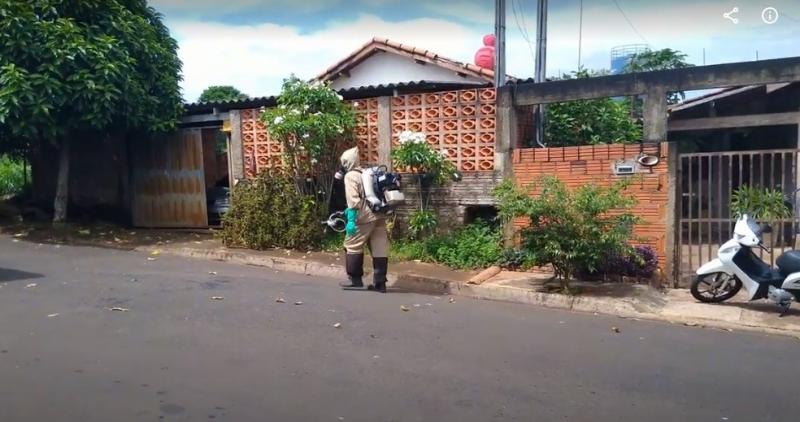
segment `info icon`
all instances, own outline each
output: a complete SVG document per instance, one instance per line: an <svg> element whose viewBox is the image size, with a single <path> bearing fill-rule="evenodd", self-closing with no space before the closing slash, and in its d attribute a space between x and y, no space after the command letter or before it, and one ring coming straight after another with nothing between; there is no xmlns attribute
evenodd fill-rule
<svg viewBox="0 0 800 422"><path fill-rule="evenodd" d="M779 14L776 8L772 7L767 7L762 10L762 14L761 14L763 22L767 24L773 24L777 22L779 18Z"/></svg>

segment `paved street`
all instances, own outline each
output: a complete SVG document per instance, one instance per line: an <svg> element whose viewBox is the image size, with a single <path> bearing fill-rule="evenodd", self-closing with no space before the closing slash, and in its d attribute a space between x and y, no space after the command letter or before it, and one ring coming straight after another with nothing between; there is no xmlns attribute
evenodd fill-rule
<svg viewBox="0 0 800 422"><path fill-rule="evenodd" d="M17 242L3 236L0 247L0 421L271 421L479 421L502 420L537 421L788 421L800 418L800 340L789 338L668 325L500 303L402 293L384 295L340 291L334 281L250 267L161 256L151 261L141 253Z"/></svg>

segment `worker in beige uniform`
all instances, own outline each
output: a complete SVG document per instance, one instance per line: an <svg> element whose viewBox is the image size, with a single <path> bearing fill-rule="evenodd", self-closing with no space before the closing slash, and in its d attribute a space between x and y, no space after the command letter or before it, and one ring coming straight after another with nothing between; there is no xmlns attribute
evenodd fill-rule
<svg viewBox="0 0 800 422"><path fill-rule="evenodd" d="M373 265L373 284L371 288L379 292L386 293L386 288L388 265L388 238L385 214L373 212L366 198L362 178L362 170L359 166L358 147L347 150L343 153L340 159L342 167L345 172L344 183L347 206L345 213L347 223L344 245L346 252L346 271L350 282L341 284L344 289L360 289L364 288L363 279L364 247L368 246L372 257Z"/></svg>

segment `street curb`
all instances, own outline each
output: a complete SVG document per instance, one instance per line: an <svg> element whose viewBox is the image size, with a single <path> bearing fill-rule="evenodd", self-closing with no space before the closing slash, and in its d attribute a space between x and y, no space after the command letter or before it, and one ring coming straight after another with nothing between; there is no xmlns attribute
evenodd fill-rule
<svg viewBox="0 0 800 422"><path fill-rule="evenodd" d="M796 337L800 340L800 324L780 328L758 323L765 316L760 312L746 309L714 308L713 316L726 316L725 320L709 318L708 312L692 311L700 304L691 304L670 308L666 297L662 300L654 299L650 303L633 299L581 296L569 296L561 294L540 292L518 287L494 284L471 285L466 282L443 280L410 273L389 273L388 277L390 286L420 293L452 295L482 300L498 301L572 311L670 323L721 329L750 331ZM269 268L278 271L294 272L311 276L320 276L343 279L347 276L343 266L333 264L327 265L308 260L254 255L250 253L231 250L205 250L185 247L162 250L162 253L190 258L220 261ZM141 252L150 252L150 247L135 249Z"/></svg>

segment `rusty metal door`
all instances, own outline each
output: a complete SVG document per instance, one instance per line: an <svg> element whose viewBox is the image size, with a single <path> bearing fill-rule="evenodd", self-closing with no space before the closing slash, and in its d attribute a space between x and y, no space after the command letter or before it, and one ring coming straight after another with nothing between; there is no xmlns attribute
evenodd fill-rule
<svg viewBox="0 0 800 422"><path fill-rule="evenodd" d="M731 238L736 218L730 208L731 195L741 186L751 186L782 190L796 217L770 222L774 232L764 235L764 244L771 249L771 253L759 252L765 262L772 263L783 252L794 247L795 234L798 227L797 208L793 194L798 185L798 154L800 150L794 149L774 150L721 152L680 154L679 158L678 177L679 196L677 213L678 217L676 257L676 275L680 283L685 285L692 279L697 268L716 257L719 246Z"/></svg>
<svg viewBox="0 0 800 422"><path fill-rule="evenodd" d="M162 136L158 136L135 142L133 157L134 168L133 173L133 225L139 227L162 228L202 228L208 226L208 222L201 133L200 129L183 129L173 134Z"/></svg>

